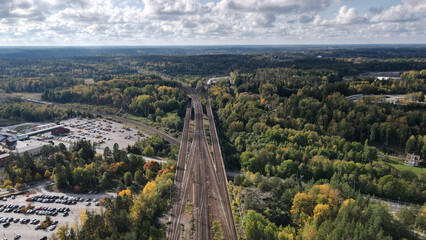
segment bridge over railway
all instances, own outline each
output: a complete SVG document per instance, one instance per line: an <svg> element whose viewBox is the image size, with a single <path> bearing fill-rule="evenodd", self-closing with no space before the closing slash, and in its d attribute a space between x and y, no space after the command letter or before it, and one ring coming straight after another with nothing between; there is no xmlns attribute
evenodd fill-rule
<svg viewBox="0 0 426 240"><path fill-rule="evenodd" d="M213 239L214 235L220 234L225 239L236 240L238 239L227 188L227 180L215 124L213 114L209 103L206 104L206 108L208 121L212 143L212 149L208 144L204 127L204 118L203 107L197 96L193 93L192 89L186 87L191 99L192 104L188 104L181 141L176 173L175 182L176 190L172 198L171 225L166 237L173 240L184 239L199 239L206 240ZM194 113L194 131L191 144L189 140L190 127L192 108ZM215 232L213 226L219 226L219 230Z"/></svg>

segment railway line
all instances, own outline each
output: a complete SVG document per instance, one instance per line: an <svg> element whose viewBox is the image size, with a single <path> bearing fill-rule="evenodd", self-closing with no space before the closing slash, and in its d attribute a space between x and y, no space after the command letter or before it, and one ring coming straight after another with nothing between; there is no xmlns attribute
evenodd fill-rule
<svg viewBox="0 0 426 240"><path fill-rule="evenodd" d="M236 228L233 217L232 212L230 200L228 194L228 185L227 178L221 151L220 146L219 140L215 124L212 109L209 101L207 101L206 108L207 115L209 124L210 135L213 149L214 160L216 172L219 180L218 185L219 183L219 188L222 192L221 195L224 196L224 203L225 209L224 207L225 221L227 226L226 228L231 239L237 239L237 233Z"/></svg>
<svg viewBox="0 0 426 240"><path fill-rule="evenodd" d="M213 239L215 235L222 234L223 238L234 240L238 239L232 214L227 188L227 182L220 150L219 143L216 132L213 144L214 155L213 159L206 137L204 126L204 118L203 107L197 96L193 93L191 89L187 89L191 97L194 114L194 134L190 149L191 150L187 150L190 118L190 110L187 110L179 155L178 164L176 171L176 191L172 203L171 225L166 237L173 240L184 239L199 239L206 240ZM210 134L215 130L213 115L210 108L206 113L209 118ZM217 223L223 228L218 231L214 232L213 227Z"/></svg>

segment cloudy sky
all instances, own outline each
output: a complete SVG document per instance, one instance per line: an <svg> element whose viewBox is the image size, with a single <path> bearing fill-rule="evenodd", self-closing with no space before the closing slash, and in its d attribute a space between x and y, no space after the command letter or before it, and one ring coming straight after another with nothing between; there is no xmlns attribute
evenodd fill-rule
<svg viewBox="0 0 426 240"><path fill-rule="evenodd" d="M426 43L426 0L0 0L0 46L37 45L179 45L243 44L338 44L371 43Z"/></svg>

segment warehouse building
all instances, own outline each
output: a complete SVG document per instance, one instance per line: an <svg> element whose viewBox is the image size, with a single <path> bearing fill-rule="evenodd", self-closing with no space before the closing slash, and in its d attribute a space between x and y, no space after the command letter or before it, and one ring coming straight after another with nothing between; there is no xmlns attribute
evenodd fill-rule
<svg viewBox="0 0 426 240"><path fill-rule="evenodd" d="M70 129L62 127L58 127L58 128L52 130L51 133L53 135L60 135L65 134L70 132Z"/></svg>
<svg viewBox="0 0 426 240"><path fill-rule="evenodd" d="M31 156L35 156L40 154L43 146L52 145L54 145L51 143L42 141L34 140L30 139L32 140L22 141L17 141L17 143L14 151L12 152L19 155L25 154L23 153L28 152Z"/></svg>

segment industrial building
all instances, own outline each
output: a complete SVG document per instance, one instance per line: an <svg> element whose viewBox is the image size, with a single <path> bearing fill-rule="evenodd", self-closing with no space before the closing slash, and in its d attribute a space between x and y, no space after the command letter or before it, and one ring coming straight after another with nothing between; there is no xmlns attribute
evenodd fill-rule
<svg viewBox="0 0 426 240"><path fill-rule="evenodd" d="M31 140L21 141L17 141L17 143L15 147L15 150L11 152L14 153L18 155L21 155L28 151L29 155L34 156L39 155L43 146L53 145L52 143L48 142L41 141L30 139Z"/></svg>
<svg viewBox="0 0 426 240"><path fill-rule="evenodd" d="M70 129L62 127L58 127L58 128L52 130L51 133L53 135L60 135L65 134L70 132Z"/></svg>
<svg viewBox="0 0 426 240"><path fill-rule="evenodd" d="M4 148L0 147L0 167L3 167L5 163L10 157L9 150L6 148Z"/></svg>
<svg viewBox="0 0 426 240"><path fill-rule="evenodd" d="M30 137L27 135L20 135L22 136L13 137L15 138L10 138L6 139L6 145L10 148L8 149L13 149L15 148L18 141L21 141L26 140Z"/></svg>

